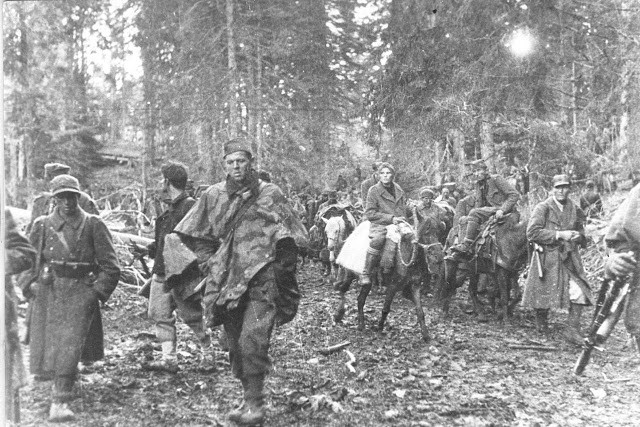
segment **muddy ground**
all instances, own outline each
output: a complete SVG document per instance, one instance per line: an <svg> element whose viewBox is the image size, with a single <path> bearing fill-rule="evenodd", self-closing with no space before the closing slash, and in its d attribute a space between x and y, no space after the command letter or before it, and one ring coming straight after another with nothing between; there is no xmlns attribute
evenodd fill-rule
<svg viewBox="0 0 640 427"><path fill-rule="evenodd" d="M640 369L623 327L619 325L603 352L598 352L582 377L574 377L571 372L579 351L562 343L560 332L566 313L551 313L552 333L546 339L535 332L532 313L517 308L512 321L503 324L493 320L483 323L467 312L467 297L460 289L449 320L441 319L432 299L427 297L427 318L434 337L430 343L423 342L417 326L412 303L399 297L395 302L385 332L379 333L372 329L379 315L383 297L374 291L368 300L367 315L368 328L361 333L356 330L354 290L350 293L347 315L343 324L333 324L331 313L337 297L331 287L324 282L317 265L308 264L300 269L301 289L304 295L297 318L274 333L271 352L275 367L267 382L268 425L351 426L376 425L425 426L507 426L638 425L640 418ZM240 383L231 376L225 353L216 344L213 365L201 366L196 344L185 325L179 327L179 353L180 371L176 374L148 371L140 367L160 350L153 338L153 328L144 315L146 300L136 295L133 288L119 287L103 311L106 337L107 357L80 376L80 397L71 404L77 415L75 426L193 425L234 425L226 419L226 413L241 401ZM22 411L24 425L46 425L51 382L31 383L23 390ZM356 359L353 374L345 364L350 358L345 350L324 357L318 349L344 341L351 343L347 348ZM515 345L547 346L545 351L509 348Z"/></svg>

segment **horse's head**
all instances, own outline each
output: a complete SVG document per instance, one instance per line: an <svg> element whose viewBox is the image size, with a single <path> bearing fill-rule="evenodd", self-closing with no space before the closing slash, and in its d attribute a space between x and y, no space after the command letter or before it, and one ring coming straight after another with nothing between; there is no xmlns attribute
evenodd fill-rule
<svg viewBox="0 0 640 427"><path fill-rule="evenodd" d="M344 221L341 216L335 216L328 219L323 218L325 225L325 234L327 238L327 248L330 250L334 250L341 245L343 241L346 228Z"/></svg>
<svg viewBox="0 0 640 427"><path fill-rule="evenodd" d="M430 271L435 272L439 271L440 267L444 260L444 252L442 244L436 241L435 243L425 244L420 244L421 248L422 248L423 258Z"/></svg>

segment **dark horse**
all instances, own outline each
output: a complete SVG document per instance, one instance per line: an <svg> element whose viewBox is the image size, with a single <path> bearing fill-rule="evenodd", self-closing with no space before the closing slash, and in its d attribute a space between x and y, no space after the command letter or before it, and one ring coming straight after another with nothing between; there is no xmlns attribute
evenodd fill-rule
<svg viewBox="0 0 640 427"><path fill-rule="evenodd" d="M526 234L527 220L519 221L519 214L513 212L498 224L493 216L479 238L473 258L467 261L453 259L449 257L445 257L445 290L441 295L443 312L447 315L451 300L457 288L461 286L465 276L460 274L460 270L465 270L471 275L469 285L469 292L476 313L480 313L480 304L477 293L478 274L486 274L494 278L498 286L500 303L500 309L497 314L498 320L506 319L519 301L521 297L518 285L519 274L526 264L528 255Z"/></svg>
<svg viewBox="0 0 640 427"><path fill-rule="evenodd" d="M387 271L383 269L381 276L383 283L386 287L385 299L380 320L377 326L377 330L382 331L387 318L390 312L393 299L398 291L402 291L402 295L414 302L422 336L425 341L429 341L430 337L426 326L424 311L422 305L422 285L430 276L432 269L434 276L438 277L443 269L442 262L442 248L439 242L427 244L420 242L411 234L404 237L397 246L392 268ZM356 274L343 268L336 287L340 294L340 300L334 315L334 321L339 322L343 319L345 313L346 293L349 289L351 284L356 278ZM368 284L362 286L357 299L358 303L358 330L363 331L365 326L364 306L372 286Z"/></svg>

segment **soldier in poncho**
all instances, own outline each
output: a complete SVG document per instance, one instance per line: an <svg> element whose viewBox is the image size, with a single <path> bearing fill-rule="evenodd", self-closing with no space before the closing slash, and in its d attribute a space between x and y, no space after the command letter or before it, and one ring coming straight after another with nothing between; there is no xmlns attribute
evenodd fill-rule
<svg viewBox="0 0 640 427"><path fill-rule="evenodd" d="M228 415L231 420L243 424L255 424L264 421L264 381L271 365L268 352L273 325L290 321L296 313L299 297L295 275L298 244L306 244L307 234L303 225L288 203L282 191L277 185L260 181L252 166L253 159L249 143L243 140L232 140L225 144L223 161L227 174L226 180L209 187L175 229L186 243L195 250L201 270L206 274L205 311L210 326L223 325L227 334L231 367L235 376L241 380L244 392L244 403Z"/></svg>

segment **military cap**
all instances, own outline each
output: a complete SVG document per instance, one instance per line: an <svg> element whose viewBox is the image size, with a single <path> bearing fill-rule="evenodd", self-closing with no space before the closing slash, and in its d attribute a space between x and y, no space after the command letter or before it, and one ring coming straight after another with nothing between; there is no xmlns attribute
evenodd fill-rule
<svg viewBox="0 0 640 427"><path fill-rule="evenodd" d="M590 179L586 181L586 187L595 187L595 182L592 180Z"/></svg>
<svg viewBox="0 0 640 427"><path fill-rule="evenodd" d="M395 169L390 163L386 162L381 162L378 168L378 171L380 171L384 168L388 168L392 173L394 176L396 172Z"/></svg>
<svg viewBox="0 0 640 427"><path fill-rule="evenodd" d="M423 198L428 197L432 199L435 198L435 193L432 189L428 188L425 188L420 191L420 198Z"/></svg>
<svg viewBox="0 0 640 427"><path fill-rule="evenodd" d="M482 159L479 159L466 163L466 165L475 169L481 168L486 169L487 169L487 166L484 160Z"/></svg>
<svg viewBox="0 0 640 427"><path fill-rule="evenodd" d="M238 138L230 140L224 144L224 153L223 158L230 154L237 152L242 151L248 154L250 159L253 157L250 144L246 139L242 138Z"/></svg>
<svg viewBox="0 0 640 427"><path fill-rule="evenodd" d="M329 190L327 193L328 197L334 199L332 198L337 198L337 191L335 190Z"/></svg>
<svg viewBox="0 0 640 427"><path fill-rule="evenodd" d="M80 194L80 186L78 180L74 177L70 175L66 174L62 174L55 177L51 182L51 187L53 195L54 196L61 193L68 192Z"/></svg>
<svg viewBox="0 0 640 427"><path fill-rule="evenodd" d="M571 185L571 180L569 176L565 174L558 174L553 177L553 185L554 187L565 186Z"/></svg>
<svg viewBox="0 0 640 427"><path fill-rule="evenodd" d="M45 177L53 177L64 174L68 174L71 170L70 166L60 163L48 163L44 165L45 173Z"/></svg>

